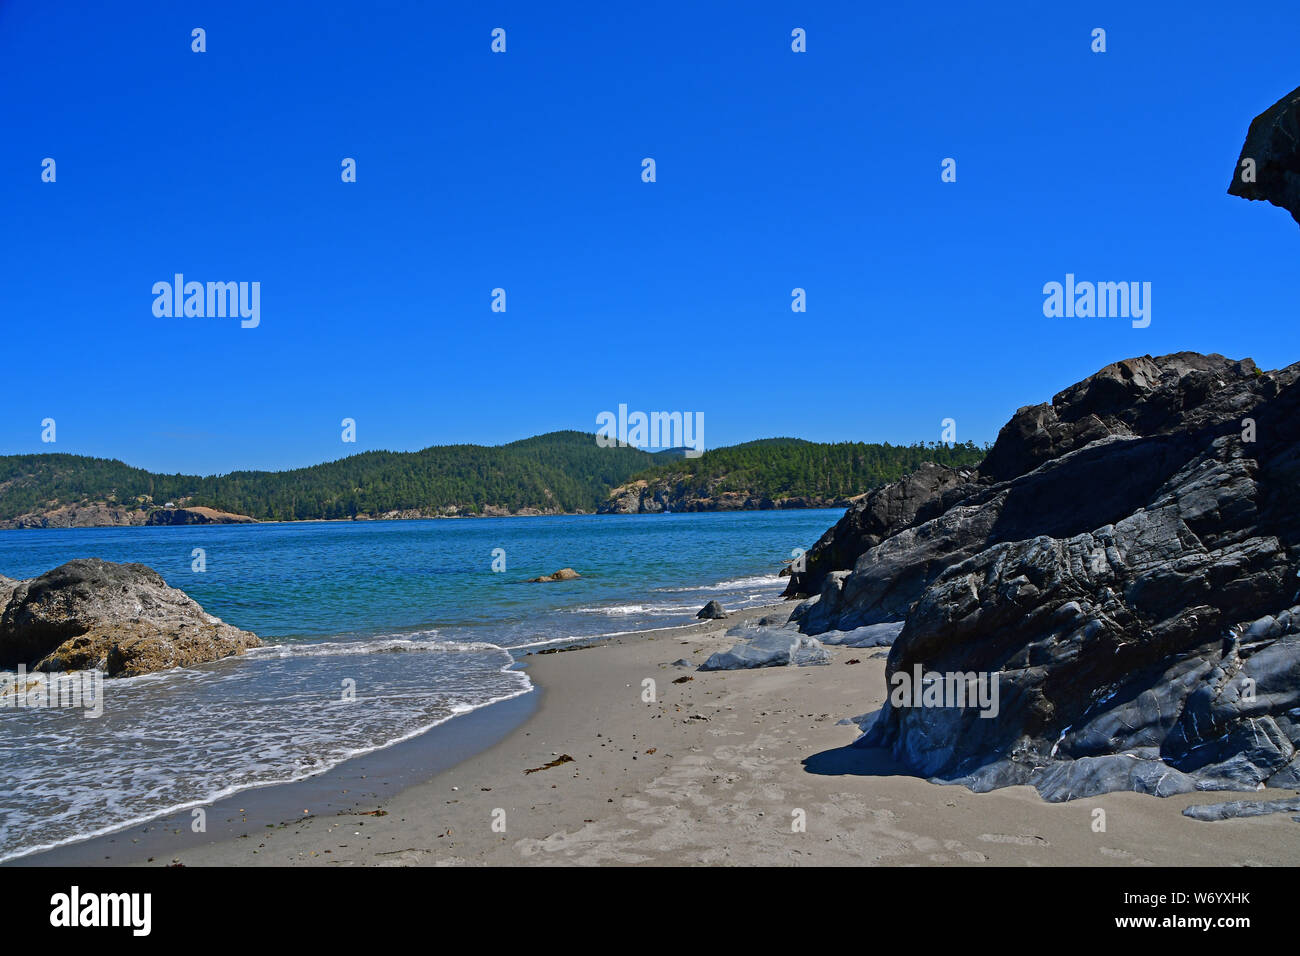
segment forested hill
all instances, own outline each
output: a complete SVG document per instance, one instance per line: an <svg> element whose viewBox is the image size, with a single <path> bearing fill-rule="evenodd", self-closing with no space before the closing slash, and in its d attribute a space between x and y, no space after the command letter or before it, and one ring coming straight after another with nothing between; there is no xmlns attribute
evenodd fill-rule
<svg viewBox="0 0 1300 956"><path fill-rule="evenodd" d="M634 448L599 448L591 434L565 430L501 446L459 445L434 446L417 452L372 451L331 462L283 472L243 471L208 477L151 473L114 460L59 454L0 457L0 520L8 521L78 505L100 505L117 513L117 519L92 523L142 523L149 510L170 503L185 506L205 506L262 520L336 519L363 516L461 514L594 511L613 487L635 472L679 454L675 452L648 453Z"/></svg>
<svg viewBox="0 0 1300 956"><path fill-rule="evenodd" d="M983 453L973 446L828 445L785 439L753 442L707 453L699 459L684 459L680 450L651 453L630 447L600 448L591 434L564 430L500 446L458 445L436 446L415 452L368 452L331 462L283 472L245 471L207 477L151 473L116 460L60 454L0 456L0 526L30 527L159 523L162 505L209 508L263 520L290 520L590 512L609 509L610 494L636 476L678 476L704 487L788 498L825 493L847 496L861 493L928 460L963 464L977 462Z"/></svg>
<svg viewBox="0 0 1300 956"><path fill-rule="evenodd" d="M973 467L981 461L986 451L970 442L951 446L939 443L903 445L852 443L825 444L778 437L708 451L696 459L684 458L644 471L612 491L603 511L626 513L796 507L845 506L851 498L910 473L926 460L955 467Z"/></svg>

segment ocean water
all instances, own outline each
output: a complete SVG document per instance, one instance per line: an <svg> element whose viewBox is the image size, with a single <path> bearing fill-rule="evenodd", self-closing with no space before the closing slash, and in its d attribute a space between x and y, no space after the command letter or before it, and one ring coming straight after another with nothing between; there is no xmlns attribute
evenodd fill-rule
<svg viewBox="0 0 1300 956"><path fill-rule="evenodd" d="M731 609L775 601L785 583L775 573L796 547L808 548L841 514L835 510L629 516L577 516L452 520L0 531L0 574L28 579L77 556L144 563L227 622L259 634L269 645L241 657L198 667L105 682L102 716L90 717L81 709L0 708L0 861L112 830L250 787L308 777L347 759L409 738L456 715L528 692L532 684L515 663L525 651L576 640L599 640L632 631L689 624L705 601L715 598ZM531 585L524 580L570 565L584 576L578 581ZM206 571L194 571L195 549L202 549Z"/></svg>

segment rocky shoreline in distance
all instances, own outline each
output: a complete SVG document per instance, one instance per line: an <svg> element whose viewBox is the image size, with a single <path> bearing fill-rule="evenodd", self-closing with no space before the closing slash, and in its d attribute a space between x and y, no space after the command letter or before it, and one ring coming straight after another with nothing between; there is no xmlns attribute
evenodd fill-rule
<svg viewBox="0 0 1300 956"><path fill-rule="evenodd" d="M849 497L797 496L776 498L744 492L717 492L706 495L664 479L651 483L643 479L624 484L612 490L608 501L598 511L603 514L653 514L675 512L702 512L758 510L848 508L863 495Z"/></svg>
<svg viewBox="0 0 1300 956"><path fill-rule="evenodd" d="M42 512L33 512L0 522L0 529L70 528L257 523L255 518L202 506L176 507L164 507L149 509L132 508L105 502L86 502L60 505Z"/></svg>

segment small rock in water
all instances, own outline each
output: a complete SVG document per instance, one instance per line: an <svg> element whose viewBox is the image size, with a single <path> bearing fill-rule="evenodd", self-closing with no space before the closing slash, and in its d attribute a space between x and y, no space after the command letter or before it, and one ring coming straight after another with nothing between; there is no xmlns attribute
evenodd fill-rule
<svg viewBox="0 0 1300 956"><path fill-rule="evenodd" d="M573 569L567 567L559 570L550 575L546 575L530 579L525 583L548 583L578 579L582 576Z"/></svg>

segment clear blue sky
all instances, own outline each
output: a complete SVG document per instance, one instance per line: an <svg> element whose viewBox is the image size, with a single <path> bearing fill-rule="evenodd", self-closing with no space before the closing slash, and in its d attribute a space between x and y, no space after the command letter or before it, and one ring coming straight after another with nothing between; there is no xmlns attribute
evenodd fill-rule
<svg viewBox="0 0 1300 956"><path fill-rule="evenodd" d="M1225 195L1249 120L1300 83L1300 6L1281 4L1254 15L1221 2L950 4L711 2L635 4L146 2L87 4L0 0L0 274L5 335L0 453L59 451L115 457L153 470L205 473L300 466L371 448L412 449L449 442L497 443L563 427L595 430L597 412L618 408L704 412L708 447L781 434L820 440L938 440L941 418L956 418L959 440L990 441L1011 413L1122 357L1190 349L1253 357L1266 368L1297 361L1300 230L1285 211ZM189 279L261 281L261 326L245 330L233 319L155 318L151 286L180 272ZM1070 272L1082 279L1152 282L1152 323L1043 317L1043 285ZM357 419L358 444L340 443L341 418ZM807 314L790 312L791 288L807 289ZM342 158L358 160L358 183L340 182ZM489 52L492 28L507 29L507 53ZM508 312L489 311L492 288L506 288ZM44 417L57 419L57 444L40 443ZM1090 52L1092 28L1107 29L1107 53ZM207 30L207 53L191 53L191 28ZM807 30L808 53L790 51L792 28ZM939 181L943 158L957 159L957 183ZM57 160L57 183L41 183L43 158ZM640 181L645 156L656 158L658 182Z"/></svg>

